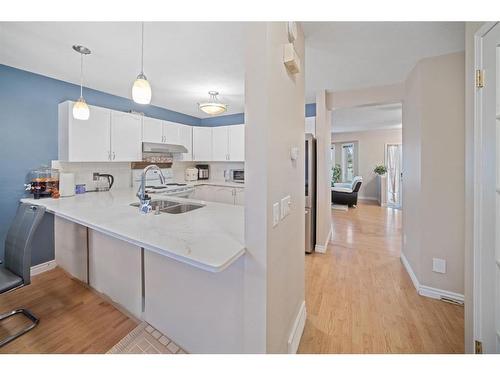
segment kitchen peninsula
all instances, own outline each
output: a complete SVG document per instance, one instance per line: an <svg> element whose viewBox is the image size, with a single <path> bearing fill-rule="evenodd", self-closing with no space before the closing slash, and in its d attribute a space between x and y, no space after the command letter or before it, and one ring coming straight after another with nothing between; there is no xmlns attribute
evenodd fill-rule
<svg viewBox="0 0 500 375"><path fill-rule="evenodd" d="M57 265L70 274L108 297L138 319L145 320L166 334L191 353L242 352L244 255L244 208L240 206L172 197L158 198L171 201L204 204L201 208L180 214L162 213L141 214L137 208L130 205L138 201L132 188L96 193L90 193L57 199L25 199L21 201L45 206L47 210L55 215L55 258Z"/></svg>

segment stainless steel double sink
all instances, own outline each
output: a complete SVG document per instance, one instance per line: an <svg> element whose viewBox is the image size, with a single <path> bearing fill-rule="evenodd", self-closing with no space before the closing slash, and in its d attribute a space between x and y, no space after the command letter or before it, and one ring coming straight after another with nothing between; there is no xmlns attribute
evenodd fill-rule
<svg viewBox="0 0 500 375"><path fill-rule="evenodd" d="M152 212L157 212L175 214L179 214L189 212L203 207L205 206L201 204L191 203L185 203L166 200L155 200L151 202ZM134 207L139 207L140 204L137 201L136 203L129 204Z"/></svg>

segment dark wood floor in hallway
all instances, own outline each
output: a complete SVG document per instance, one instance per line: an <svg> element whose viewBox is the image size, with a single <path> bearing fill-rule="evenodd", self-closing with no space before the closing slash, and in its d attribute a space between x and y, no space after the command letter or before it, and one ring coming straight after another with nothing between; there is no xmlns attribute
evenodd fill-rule
<svg viewBox="0 0 500 375"><path fill-rule="evenodd" d="M306 256L306 288L307 322L299 349L299 353L464 353L464 307L424 297L418 295L399 258L401 243L401 211L383 208L369 203L361 203L358 207L347 212L332 211L334 226L333 238L326 254L314 254Z"/></svg>

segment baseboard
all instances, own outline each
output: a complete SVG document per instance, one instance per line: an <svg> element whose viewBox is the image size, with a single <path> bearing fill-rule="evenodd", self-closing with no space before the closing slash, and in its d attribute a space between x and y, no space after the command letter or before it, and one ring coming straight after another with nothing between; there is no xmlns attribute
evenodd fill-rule
<svg viewBox="0 0 500 375"><path fill-rule="evenodd" d="M418 294L422 296L454 303L460 304L464 304L464 295L457 293L440 289L427 286L420 284L418 279L411 267L405 255L401 252L400 259L407 272L410 277L415 288Z"/></svg>
<svg viewBox="0 0 500 375"><path fill-rule="evenodd" d="M331 227L324 245L320 245L316 244L315 247L315 252L322 253L326 253L328 245L333 234L333 227Z"/></svg>
<svg viewBox="0 0 500 375"><path fill-rule="evenodd" d="M360 200L363 200L378 201L378 198L376 197L372 197L358 196L359 201Z"/></svg>
<svg viewBox="0 0 500 375"><path fill-rule="evenodd" d="M304 329L307 315L306 310L305 301L302 301L302 303L295 320L288 340L288 354L295 354L297 353L300 342Z"/></svg>
<svg viewBox="0 0 500 375"><path fill-rule="evenodd" d="M55 260L53 260L33 266L30 269L30 275L33 276L37 275L44 272L54 269L57 265Z"/></svg>

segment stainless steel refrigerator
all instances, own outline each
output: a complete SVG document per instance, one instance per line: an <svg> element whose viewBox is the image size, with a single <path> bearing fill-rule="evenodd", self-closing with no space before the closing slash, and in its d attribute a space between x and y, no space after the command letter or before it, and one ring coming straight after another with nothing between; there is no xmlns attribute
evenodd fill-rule
<svg viewBox="0 0 500 375"><path fill-rule="evenodd" d="M305 135L305 252L310 253L314 251L316 240L316 140L313 135L309 133Z"/></svg>

